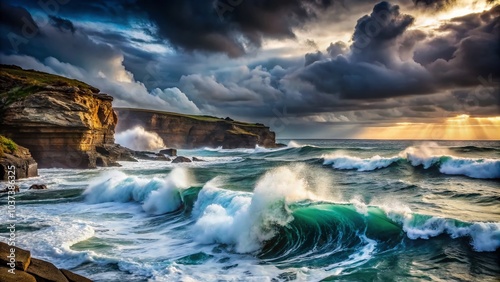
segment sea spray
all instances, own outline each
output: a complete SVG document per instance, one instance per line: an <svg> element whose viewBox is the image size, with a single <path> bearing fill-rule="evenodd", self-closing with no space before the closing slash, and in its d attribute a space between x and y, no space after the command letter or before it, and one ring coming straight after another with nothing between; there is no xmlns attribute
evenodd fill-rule
<svg viewBox="0 0 500 282"><path fill-rule="evenodd" d="M233 245L236 252L243 253L256 251L261 248L263 242L272 238L275 234L277 226L286 226L292 219L286 203L288 203L305 199L317 198L308 188L306 180L300 174L301 167L279 167L268 172L257 182L253 194L234 192L218 188L220 179L215 179L207 183L200 192L192 214L199 216L193 228L198 241L204 243L221 243Z"/></svg>
<svg viewBox="0 0 500 282"><path fill-rule="evenodd" d="M92 203L113 202L126 202L133 201L141 203L145 212L152 214L161 214L171 212L179 208L182 203L181 195L178 191L190 187L190 177L186 168L174 168L166 178L158 178L146 179L135 176L131 176L119 171L107 171L91 183L84 193L88 202Z"/></svg>
<svg viewBox="0 0 500 282"><path fill-rule="evenodd" d="M135 150L156 150L161 149L166 147L163 140L156 132L152 132L146 131L142 126L137 126L135 127L115 134L115 138L116 142L121 145L129 148Z"/></svg>

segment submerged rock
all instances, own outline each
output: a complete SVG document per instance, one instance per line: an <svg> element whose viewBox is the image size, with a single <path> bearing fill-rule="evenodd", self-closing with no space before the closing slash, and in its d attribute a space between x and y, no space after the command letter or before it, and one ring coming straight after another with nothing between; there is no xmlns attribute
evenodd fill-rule
<svg viewBox="0 0 500 282"><path fill-rule="evenodd" d="M205 160L197 158L198 157L193 157L192 160L194 162L204 162Z"/></svg>

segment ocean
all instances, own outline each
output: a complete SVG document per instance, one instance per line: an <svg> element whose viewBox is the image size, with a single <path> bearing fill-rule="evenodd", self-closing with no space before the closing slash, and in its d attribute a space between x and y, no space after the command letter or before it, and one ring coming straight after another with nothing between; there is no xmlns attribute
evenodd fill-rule
<svg viewBox="0 0 500 282"><path fill-rule="evenodd" d="M38 177L18 181L22 191L16 196L16 242L19 247L30 249L33 256L51 261L60 268L67 268L98 281L499 281L500 271L500 142L474 141L434 141L316 140L279 140L289 146L277 149L218 149L179 150L178 155L202 158L203 162L175 164L159 161L122 162L123 166L89 170L41 169ZM7 213L1 212L0 237L4 242L8 236ZM30 184L46 184L50 189L41 191L27 190ZM0 197L1 205L6 205L6 194Z"/></svg>

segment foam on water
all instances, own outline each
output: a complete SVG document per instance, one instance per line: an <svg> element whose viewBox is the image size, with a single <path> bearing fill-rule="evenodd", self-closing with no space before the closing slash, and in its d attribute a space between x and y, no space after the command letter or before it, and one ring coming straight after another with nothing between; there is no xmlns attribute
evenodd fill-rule
<svg viewBox="0 0 500 282"><path fill-rule="evenodd" d="M336 155L332 155L324 156L324 165L332 165L333 168L340 169L354 169L358 171L370 171L378 169L387 167L401 159L398 157L390 157L388 158L377 155L373 157L365 159L360 158L351 156L343 155Z"/></svg>
<svg viewBox="0 0 500 282"><path fill-rule="evenodd" d="M287 208L286 203L306 199L310 199L316 197L313 193L307 190L307 182L299 176L295 169L287 167L280 167L265 174L256 185L253 194L224 190L217 187L220 180L215 179L207 183L200 192L192 214L198 217L193 229L198 241L204 243L222 243L234 245L236 251L241 253L257 251L263 242L270 239L275 235L275 226L285 226L292 218Z"/></svg>
<svg viewBox="0 0 500 282"><path fill-rule="evenodd" d="M123 202L134 201L142 203L143 210L151 214L161 214L171 212L179 208L182 203L182 200L179 191L190 186L190 178L186 168L176 168L164 179L160 178L146 179L135 176L131 176L119 171L109 171L105 173L91 183L84 193L89 203L116 202Z"/></svg>
<svg viewBox="0 0 500 282"><path fill-rule="evenodd" d="M371 171L387 167L401 160L405 160L413 166L421 166L426 169L436 166L442 174L463 175L473 178L480 178L484 179L493 178L500 178L500 159L466 158L449 155L448 150L431 144L432 145L424 145L416 147L408 147L396 156L382 157L378 155L368 158L363 158L352 156L339 154L327 155L322 156L324 165L330 165L334 168L344 170Z"/></svg>
<svg viewBox="0 0 500 282"><path fill-rule="evenodd" d="M500 247L500 223L486 222L463 222L453 219L434 216L425 215L414 213L405 205L399 205L392 204L379 206L385 211L389 218L402 225L407 237L411 239L427 239L438 236L442 234L447 234L453 239L461 237L467 237L471 238L471 245L475 251L482 252L487 252L494 251Z"/></svg>

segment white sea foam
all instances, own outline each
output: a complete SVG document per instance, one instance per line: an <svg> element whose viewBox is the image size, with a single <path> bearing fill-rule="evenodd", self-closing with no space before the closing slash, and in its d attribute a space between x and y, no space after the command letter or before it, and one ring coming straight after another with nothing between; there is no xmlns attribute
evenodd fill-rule
<svg viewBox="0 0 500 282"><path fill-rule="evenodd" d="M255 251L259 249L263 241L271 239L275 233L275 226L283 226L290 222L292 218L287 209L287 203L304 199L315 198L314 194L308 191L305 179L300 176L299 169L287 167L280 167L266 173L257 183L253 193L235 192L218 188L220 180L216 178L205 185L198 195L198 199L194 206L193 215L198 217L193 229L197 240L202 243L223 243L233 245L236 251L242 253Z"/></svg>
<svg viewBox="0 0 500 282"><path fill-rule="evenodd" d="M88 202L92 203L113 202L123 202L134 201L142 203L143 210L151 214L161 214L174 211L181 205L182 201L180 193L180 189L187 189L190 185L190 178L186 168L175 168L165 179L159 178L145 179L135 176L131 176L119 171L108 171L92 182L84 193Z"/></svg>
<svg viewBox="0 0 500 282"><path fill-rule="evenodd" d="M485 179L492 178L500 178L500 159L467 158L459 157L450 155L447 149L439 147L433 143L414 147L408 147L396 156L386 157L382 157L378 155L368 158L363 158L339 154L327 155L322 156L324 165L330 165L334 168L343 170L372 171L378 169L385 168L400 160L405 160L413 166L422 166L425 170L434 166L438 167L439 171L444 174L457 175L464 175L473 178L481 178Z"/></svg>
<svg viewBox="0 0 500 282"><path fill-rule="evenodd" d="M470 243L474 250L479 252L488 251L494 251L500 247L500 223L486 222L471 222L473 223L462 222L452 219L435 216L430 216L415 214L406 205L382 205L380 206L386 213L389 218L397 223L401 224L408 238L413 239L427 239L438 236L442 234L448 234L452 239L469 236L472 239Z"/></svg>
<svg viewBox="0 0 500 282"><path fill-rule="evenodd" d="M388 157L388 158L377 155L373 157L364 159L357 157L349 156L345 155L341 155L333 154L335 155L324 156L324 165L332 165L333 168L340 169L355 169L358 171L370 171L378 169L387 167L401 159L398 157Z"/></svg>

